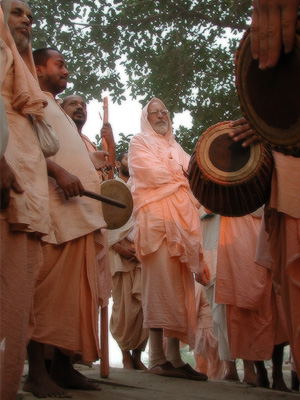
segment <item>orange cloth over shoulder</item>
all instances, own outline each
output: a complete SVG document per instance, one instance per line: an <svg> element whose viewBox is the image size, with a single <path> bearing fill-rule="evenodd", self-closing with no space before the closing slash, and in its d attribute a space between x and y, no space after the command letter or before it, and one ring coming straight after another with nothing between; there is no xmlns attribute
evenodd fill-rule
<svg viewBox="0 0 300 400"><path fill-rule="evenodd" d="M138 258L155 252L166 237L169 256L179 257L181 262L187 263L192 272L200 272L199 262L203 257L201 244L202 240L199 215L197 206L199 205L191 192L188 180L182 171L187 171L190 157L175 140L174 136L171 131L171 123L169 119L169 130L165 136L158 135L152 128L147 118L149 102L142 111L141 124L141 132L132 138L129 151L129 168L132 181L132 192L134 204L134 209L133 213L135 220L134 234L136 247L136 251Z"/></svg>

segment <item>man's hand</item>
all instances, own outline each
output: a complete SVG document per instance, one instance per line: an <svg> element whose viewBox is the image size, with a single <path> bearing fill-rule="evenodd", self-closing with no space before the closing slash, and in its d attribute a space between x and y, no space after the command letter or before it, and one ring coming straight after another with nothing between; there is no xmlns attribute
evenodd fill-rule
<svg viewBox="0 0 300 400"><path fill-rule="evenodd" d="M91 160L96 170L100 170L103 174L107 174L107 171L111 170L111 165L108 161L108 157L109 153L104 151L95 151L97 152L89 153L89 155Z"/></svg>
<svg viewBox="0 0 300 400"><path fill-rule="evenodd" d="M135 251L133 248L123 246L119 243L115 243L117 244L113 245L113 248L119 255L127 260L135 262L138 262L138 259L136 258Z"/></svg>
<svg viewBox="0 0 300 400"><path fill-rule="evenodd" d="M69 198L77 196L82 196L84 193L84 189L82 184L79 178L70 173L60 166L51 160L46 159L48 171L48 175L52 177L56 180L57 185L63 190L66 200L69 200Z"/></svg>
<svg viewBox="0 0 300 400"><path fill-rule="evenodd" d="M237 120L230 123L229 126L234 129L229 134L229 136L234 139L233 140L237 142L243 140L242 146L245 147L249 146L250 144L255 142L259 140L258 139L256 132L252 129L250 127L245 118L241 118Z"/></svg>
<svg viewBox="0 0 300 400"><path fill-rule="evenodd" d="M253 0L253 9L251 31L252 53L254 59L259 59L259 65L261 69L265 69L273 67L277 64L281 51L282 46L283 44L285 54L292 51L294 45L295 35L295 29L299 4L300 4L300 0Z"/></svg>
<svg viewBox="0 0 300 400"><path fill-rule="evenodd" d="M110 124L108 123L104 123L102 128L101 129L101 136L106 142L109 148L111 145L115 145L115 143L112 128Z"/></svg>
<svg viewBox="0 0 300 400"><path fill-rule="evenodd" d="M196 274L195 275L195 279L196 281L204 286L206 286L208 282L209 282L211 278L210 277L210 273L208 267L206 265L202 265L202 269L200 273Z"/></svg>
<svg viewBox="0 0 300 400"><path fill-rule="evenodd" d="M6 161L5 157L3 156L0 161L0 175L1 173L0 182L0 201L1 209L4 209L8 207L10 200L10 191L11 189L15 191L16 193L20 194L24 192L24 191L18 183L14 174L10 167Z"/></svg>

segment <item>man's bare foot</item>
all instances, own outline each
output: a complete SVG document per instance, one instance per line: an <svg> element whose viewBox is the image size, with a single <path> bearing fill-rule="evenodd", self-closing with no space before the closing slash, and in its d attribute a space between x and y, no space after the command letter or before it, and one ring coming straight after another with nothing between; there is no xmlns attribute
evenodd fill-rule
<svg viewBox="0 0 300 400"><path fill-rule="evenodd" d="M143 371L147 370L147 368L142 362L140 359L136 358L133 357L133 361L134 369L137 370L145 370Z"/></svg>
<svg viewBox="0 0 300 400"><path fill-rule="evenodd" d="M224 378L223 376L223 380L237 381L239 382L240 380L237 372L236 365L234 361L226 361L226 372Z"/></svg>
<svg viewBox="0 0 300 400"><path fill-rule="evenodd" d="M243 360L244 368L244 377L243 382L245 383L254 385L256 378L256 373L254 367L254 362L252 361L247 360Z"/></svg>
<svg viewBox="0 0 300 400"><path fill-rule="evenodd" d="M134 369L139 370L147 370L147 367L142 363L141 358L141 350L137 349L136 349L132 351L132 357Z"/></svg>
<svg viewBox="0 0 300 400"><path fill-rule="evenodd" d="M223 378L223 380L236 381L240 382L240 379L237 372L234 372L228 371Z"/></svg>
<svg viewBox="0 0 300 400"><path fill-rule="evenodd" d="M285 392L291 392L291 391L286 385L284 381L283 377L279 378L273 378L273 380L272 389Z"/></svg>
<svg viewBox="0 0 300 400"><path fill-rule="evenodd" d="M31 380L27 377L23 385L23 391L30 392L35 396L39 398L53 397L64 398L70 398L73 396L55 383L55 382L51 380L49 376L44 375L39 377L37 380Z"/></svg>
<svg viewBox="0 0 300 400"><path fill-rule="evenodd" d="M257 371L256 379L255 380L254 385L258 387L267 388L269 388L270 384L268 377L267 371L263 372L264 371Z"/></svg>
<svg viewBox="0 0 300 400"><path fill-rule="evenodd" d="M69 367L62 370L62 369L58 368L56 369L52 368L50 376L56 383L64 388L74 389L79 390L102 390L98 383L88 379L83 374L79 373L73 367Z"/></svg>
<svg viewBox="0 0 300 400"><path fill-rule="evenodd" d="M130 351L122 351L123 359L123 368L126 369L130 370L134 370L134 364L133 359L131 355Z"/></svg>
<svg viewBox="0 0 300 400"><path fill-rule="evenodd" d="M77 374L88 381L89 382L97 383L101 383L101 381L93 378L90 378L86 376L79 371L72 365L72 367L75 373Z"/></svg>

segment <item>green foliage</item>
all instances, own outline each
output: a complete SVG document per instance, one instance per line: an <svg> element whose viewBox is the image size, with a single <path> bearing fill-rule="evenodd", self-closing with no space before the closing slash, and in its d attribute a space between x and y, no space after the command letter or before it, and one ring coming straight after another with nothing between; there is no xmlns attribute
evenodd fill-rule
<svg viewBox="0 0 300 400"><path fill-rule="evenodd" d="M119 134L119 140L117 144L116 142L116 155L117 155L123 152L128 152L129 146L130 141L133 135L134 134L129 134L126 136L122 133ZM97 134L95 138L95 144L99 150L102 150L102 145L101 136Z"/></svg>
<svg viewBox="0 0 300 400"><path fill-rule="evenodd" d="M251 0L88 0L75 1L67 0L36 0L31 2L36 23L35 36L33 47L56 46L66 57L71 74L70 80L73 84L76 91L82 93L89 99L100 99L102 90L110 90L112 101L120 103L124 100L125 84L129 90L132 98L139 98L144 103L154 96L161 98L166 104L172 115L189 109L193 119L193 126L190 131L180 128L177 135L188 151L202 132L213 124L240 116L234 81L234 56L241 35L249 21ZM116 69L117 64L122 65L128 78L126 84Z"/></svg>
<svg viewBox="0 0 300 400"><path fill-rule="evenodd" d="M126 136L122 133L120 133L119 136L119 140L117 144L116 145L116 153L117 155L123 152L128 152L129 148L129 144L131 139L133 136L133 134L129 134Z"/></svg>

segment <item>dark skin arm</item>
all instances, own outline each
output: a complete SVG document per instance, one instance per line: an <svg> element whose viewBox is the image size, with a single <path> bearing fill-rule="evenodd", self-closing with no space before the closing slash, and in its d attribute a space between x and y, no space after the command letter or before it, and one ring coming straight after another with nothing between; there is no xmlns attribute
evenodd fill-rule
<svg viewBox="0 0 300 400"><path fill-rule="evenodd" d="M69 198L76 196L81 196L84 194L84 190L83 186L81 182L78 178L67 171L52 160L46 159L47 167L49 176L55 179L57 184L63 191L66 199L69 200Z"/></svg>
<svg viewBox="0 0 300 400"><path fill-rule="evenodd" d="M12 190L20 194L24 192L24 191L18 183L14 174L7 162L5 158L5 156L3 156L0 161L0 171L1 175L0 184L0 199L1 209L4 209L8 207L10 200L10 191Z"/></svg>

